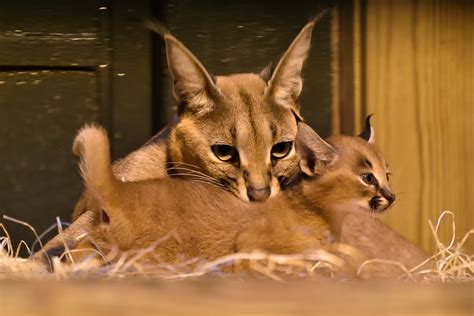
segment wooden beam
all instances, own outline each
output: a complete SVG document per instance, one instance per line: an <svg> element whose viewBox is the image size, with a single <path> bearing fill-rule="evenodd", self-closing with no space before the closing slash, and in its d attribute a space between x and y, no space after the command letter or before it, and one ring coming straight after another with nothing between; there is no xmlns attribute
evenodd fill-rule
<svg viewBox="0 0 474 316"><path fill-rule="evenodd" d="M0 286L2 295L0 311L3 316L38 315L101 315L105 314L124 315L239 315L247 314L260 315L400 315L410 316L467 315L472 312L472 299L469 285L447 285L443 284L425 285L421 284L367 283L331 283L324 280L300 281L284 284L263 280L224 280L200 279L202 280L174 282L115 280L99 281L68 281L16 282L3 280Z"/></svg>

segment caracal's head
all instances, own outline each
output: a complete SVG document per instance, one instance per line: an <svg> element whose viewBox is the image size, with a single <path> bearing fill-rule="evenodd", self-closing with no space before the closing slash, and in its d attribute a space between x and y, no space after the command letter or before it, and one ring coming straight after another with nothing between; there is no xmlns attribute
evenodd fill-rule
<svg viewBox="0 0 474 316"><path fill-rule="evenodd" d="M300 118L298 99L302 89L301 70L310 50L311 36L315 21L311 21L303 28L277 63L266 68L259 74L246 73L223 76L212 76L193 54L180 42L170 34L164 34L168 63L174 82L174 95L178 103L178 123L170 134L168 156L170 163L169 174L174 175L189 175L195 179L205 181L210 179L196 172L201 172L213 179L215 183L230 191L239 198L245 201L263 201L280 191L281 183L298 167L298 160L294 148L294 141L297 131L297 123Z"/></svg>
<svg viewBox="0 0 474 316"><path fill-rule="evenodd" d="M383 212L389 208L395 200L389 181L390 170L381 152L374 143L375 136L373 129L370 125L370 116L367 116L365 129L358 137L352 136L333 136L324 141L307 125L300 123L298 134L297 147L302 173L311 179L303 181L305 195L315 200L320 207L328 211L362 211L374 214Z"/></svg>

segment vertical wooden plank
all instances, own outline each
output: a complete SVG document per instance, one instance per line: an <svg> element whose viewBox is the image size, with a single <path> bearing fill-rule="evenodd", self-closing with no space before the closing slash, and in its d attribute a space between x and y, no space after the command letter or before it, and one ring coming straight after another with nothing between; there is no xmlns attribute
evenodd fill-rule
<svg viewBox="0 0 474 316"><path fill-rule="evenodd" d="M359 133L361 129L361 119L365 116L364 105L365 96L363 88L364 84L364 70L365 47L363 46L365 34L365 0L353 0L351 1L340 1L337 6L332 9L331 32L331 88L332 102L331 131L332 135L344 134L349 135L353 135Z"/></svg>
<svg viewBox="0 0 474 316"><path fill-rule="evenodd" d="M150 17L151 11L151 1L139 1L135 2L119 0L111 2L110 9L112 10L111 17L112 48L111 57L111 73L113 113L112 123L114 132L113 139L113 154L114 158L122 157L140 146L148 140L151 134L152 127L151 106L152 99L151 82L151 76L152 66L150 53L152 34L144 25L144 19Z"/></svg>
<svg viewBox="0 0 474 316"><path fill-rule="evenodd" d="M352 33L353 43L353 57L352 61L353 73L353 89L354 93L353 98L354 113L353 118L353 128L354 126L353 134L358 133L362 128L361 119L365 113L363 110L363 72L362 74L364 64L363 62L364 54L363 43L365 28L364 29L365 21L365 1L361 0L354 0L353 19L353 29Z"/></svg>
<svg viewBox="0 0 474 316"><path fill-rule="evenodd" d="M456 229L459 237L473 227L473 199L474 171L473 164L474 108L472 104L474 97L474 22L473 5L467 1L419 1L415 0L387 1L368 0L366 11L366 72L365 91L367 100L366 111L375 113L374 122L378 143L388 158L393 174L393 185L398 196L397 204L386 217L387 221L410 239L417 242L426 249L432 247L432 239L427 223L428 219L435 220L443 210L452 210L456 215ZM445 241L450 235L450 229L444 226L440 233ZM473 249L472 242L468 248Z"/></svg>
<svg viewBox="0 0 474 316"><path fill-rule="evenodd" d="M337 53L336 57L338 61L338 67L332 71L338 71L334 74L338 82L337 87L339 90L337 94L338 96L339 123L340 133L350 135L354 133L354 94L354 87L354 35L353 31L354 23L354 1L342 1L338 4L337 17L336 22L338 27L337 32L333 32L332 36L337 36L338 40L337 47Z"/></svg>
<svg viewBox="0 0 474 316"><path fill-rule="evenodd" d="M339 68L340 70L340 61L339 57L340 53L339 45L340 39L339 18L340 20L339 11L338 7L331 10L331 23L330 27L331 33L331 74L332 72L331 81L331 135L337 135L341 134L342 127L341 129L342 122L341 115L342 115L340 97L341 92L340 85L341 78Z"/></svg>

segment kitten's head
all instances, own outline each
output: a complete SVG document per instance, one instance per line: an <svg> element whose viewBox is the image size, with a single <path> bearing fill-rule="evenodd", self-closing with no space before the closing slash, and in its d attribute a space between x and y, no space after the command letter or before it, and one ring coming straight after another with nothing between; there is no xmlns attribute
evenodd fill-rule
<svg viewBox="0 0 474 316"><path fill-rule="evenodd" d="M170 34L165 34L168 64L174 80L174 94L178 104L179 122L171 132L168 144L168 158L171 163L170 174L180 175L185 174L197 180L206 181L207 177L188 170L191 164L222 186L244 201L263 201L280 190L280 185L298 165L298 159L295 153L293 144L297 131L297 123L300 118L298 99L302 89L301 69L309 53L314 20L304 27L281 58L277 64L266 68L259 74L237 74L225 76L212 76L192 53L180 42Z"/></svg>
<svg viewBox="0 0 474 316"><path fill-rule="evenodd" d="M300 162L302 173L309 177L313 181L306 181L305 187L306 193L310 198L314 197L323 208L336 211L350 211L359 210L374 213L381 213L388 209L395 200L389 181L390 171L381 152L374 143L375 135L373 129L370 125L370 115L366 120L365 130L357 137L351 136L333 136L324 141L307 125L300 123L297 142L297 151L300 158Z"/></svg>

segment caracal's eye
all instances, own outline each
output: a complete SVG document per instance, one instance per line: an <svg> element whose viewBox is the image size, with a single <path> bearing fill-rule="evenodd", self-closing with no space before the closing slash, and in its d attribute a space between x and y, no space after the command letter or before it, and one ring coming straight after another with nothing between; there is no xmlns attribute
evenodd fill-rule
<svg viewBox="0 0 474 316"><path fill-rule="evenodd" d="M386 174L387 181L391 181L390 180L391 173L386 173Z"/></svg>
<svg viewBox="0 0 474 316"><path fill-rule="evenodd" d="M285 142L281 142L274 145L271 150L271 157L274 159L281 159L287 156L290 152L293 146L293 142L292 141L289 141Z"/></svg>
<svg viewBox="0 0 474 316"><path fill-rule="evenodd" d="M377 181L375 177L372 173L366 173L361 175L362 180L368 185L374 185L378 182Z"/></svg>
<svg viewBox="0 0 474 316"><path fill-rule="evenodd" d="M220 160L226 162L233 162L237 160L238 156L237 150L233 146L221 144L218 144L211 146L211 148L215 156Z"/></svg>

